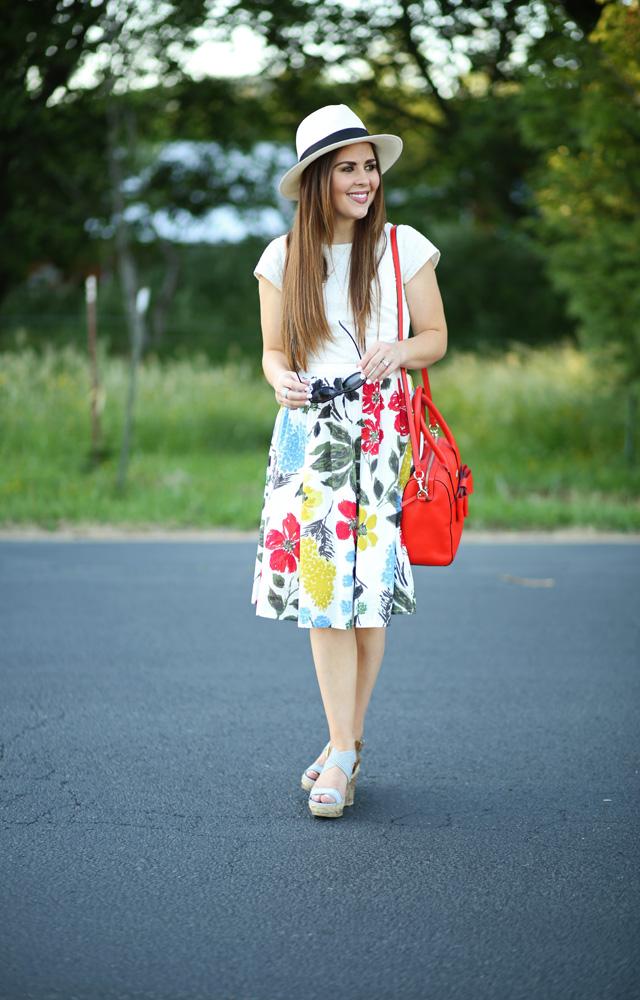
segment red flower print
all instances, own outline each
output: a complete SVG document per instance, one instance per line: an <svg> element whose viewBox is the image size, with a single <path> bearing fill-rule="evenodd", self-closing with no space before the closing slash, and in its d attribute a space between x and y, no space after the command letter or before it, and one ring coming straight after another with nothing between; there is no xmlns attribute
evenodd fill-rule
<svg viewBox="0 0 640 1000"><path fill-rule="evenodd" d="M291 512L284 519L281 532L274 529L270 530L266 538L265 547L273 550L270 557L270 569L279 572L295 572L297 561L300 555L300 524Z"/></svg>
<svg viewBox="0 0 640 1000"><path fill-rule="evenodd" d="M381 428L372 420L366 420L361 436L362 444L362 451L369 452L373 455L377 455L379 450L379 446L384 436Z"/></svg>
<svg viewBox="0 0 640 1000"><path fill-rule="evenodd" d="M346 540L350 535L354 537L359 524L358 515L358 508L356 503L348 501L343 501L338 504L339 511L348 519L345 521L338 521L336 525L336 533L339 539Z"/></svg>
<svg viewBox="0 0 640 1000"><path fill-rule="evenodd" d="M380 410L384 408L384 403L381 395L379 382L374 383L366 383L363 387L363 403L362 408L364 413L369 413L378 418Z"/></svg>
<svg viewBox="0 0 640 1000"><path fill-rule="evenodd" d="M396 431L405 436L409 434L409 426L404 395L397 391L392 394L389 403L390 410L398 411L395 419L394 426Z"/></svg>

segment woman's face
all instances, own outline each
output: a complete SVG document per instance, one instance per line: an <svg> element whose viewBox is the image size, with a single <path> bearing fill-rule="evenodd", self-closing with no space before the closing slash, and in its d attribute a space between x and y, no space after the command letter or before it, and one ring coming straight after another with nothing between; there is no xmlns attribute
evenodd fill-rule
<svg viewBox="0 0 640 1000"><path fill-rule="evenodd" d="M336 151L333 162L331 180L332 201L338 220L354 222L365 217L380 185L380 178L372 145L366 142L341 147Z"/></svg>

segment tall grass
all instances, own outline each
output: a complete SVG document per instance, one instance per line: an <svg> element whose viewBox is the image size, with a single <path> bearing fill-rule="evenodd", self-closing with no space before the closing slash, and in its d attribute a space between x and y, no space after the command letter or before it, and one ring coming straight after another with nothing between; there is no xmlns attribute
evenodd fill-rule
<svg viewBox="0 0 640 1000"><path fill-rule="evenodd" d="M35 523L54 528L62 522L106 522L144 525L256 527L259 518L268 446L277 409L270 386L242 366L213 367L202 357L163 362L148 357L141 368L127 490L120 496L115 486L128 376L124 360L101 358L102 426L106 458L95 468L90 463L89 381L86 358L73 348L0 354L0 524ZM469 354L452 355L432 370L434 398L454 432L465 462L473 469L476 492L471 500L470 527L544 528L587 524L601 529L632 530L640 529L640 469L626 465L623 454L624 400L601 381L585 355L570 347L514 351L493 360Z"/></svg>

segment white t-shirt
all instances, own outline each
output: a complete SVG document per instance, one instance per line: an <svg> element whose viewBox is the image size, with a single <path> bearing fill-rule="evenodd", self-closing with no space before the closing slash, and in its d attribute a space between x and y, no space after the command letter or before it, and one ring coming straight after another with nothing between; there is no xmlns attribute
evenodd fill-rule
<svg viewBox="0 0 640 1000"><path fill-rule="evenodd" d="M349 271L351 244L335 244L325 250L328 269L328 278L324 285L324 299L325 313L333 338L323 343L319 353L308 358L307 372L315 372L330 369L354 368L358 358L355 346L339 324L340 320L355 338L355 327L349 304ZM385 224L386 246L379 267L381 302L379 310L374 307L366 333L367 346L378 340L392 342L398 339L397 294L390 238L391 223ZM430 258L436 267L441 252L426 238L410 226L399 225L397 229L398 248L403 285L410 281ZM254 270L256 277L262 275L281 291L286 252L286 235L272 241L266 248ZM403 337L408 336L410 322L408 308L403 288L404 310Z"/></svg>

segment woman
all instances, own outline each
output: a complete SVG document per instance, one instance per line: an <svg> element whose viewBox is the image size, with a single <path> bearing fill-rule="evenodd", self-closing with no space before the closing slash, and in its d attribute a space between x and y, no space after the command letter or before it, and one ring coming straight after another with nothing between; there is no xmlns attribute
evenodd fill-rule
<svg viewBox="0 0 640 1000"><path fill-rule="evenodd" d="M270 452L253 596L258 615L292 621L310 629L311 646L329 729L330 742L302 777L313 816L338 817L353 801L365 715L384 654L385 634L391 615L415 612L413 578L400 531L401 498L410 470L410 445L399 368L423 368L442 358L446 349L446 324L434 270L440 255L435 246L408 225L397 228L405 301L414 336L399 342L395 277L380 175L394 163L403 149L399 137L369 134L355 114L343 104L321 108L301 122L296 137L299 161L280 181L282 196L299 201L292 232L268 245L254 272L259 279L264 371L280 406Z"/></svg>

